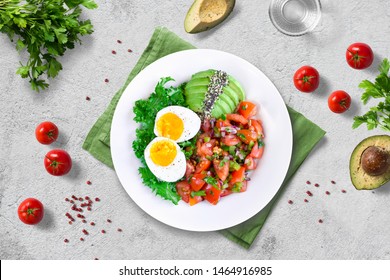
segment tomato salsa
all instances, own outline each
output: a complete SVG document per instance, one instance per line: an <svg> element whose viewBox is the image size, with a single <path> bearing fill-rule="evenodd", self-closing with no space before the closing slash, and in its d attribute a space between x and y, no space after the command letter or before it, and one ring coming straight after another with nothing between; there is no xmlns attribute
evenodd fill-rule
<svg viewBox="0 0 390 280"><path fill-rule="evenodd" d="M256 169L257 161L262 157L264 149L264 134L261 120L256 118L257 110L256 105L248 101L242 101L237 108L235 113L223 115L217 119L213 118L203 119L200 131L194 140L197 145L185 147L185 152L190 154L187 160L186 174L184 180L177 182L176 187L178 193L183 201L190 204L191 206L205 200L214 205L218 203L220 198L234 193L245 192L250 179L248 176L249 171Z"/></svg>

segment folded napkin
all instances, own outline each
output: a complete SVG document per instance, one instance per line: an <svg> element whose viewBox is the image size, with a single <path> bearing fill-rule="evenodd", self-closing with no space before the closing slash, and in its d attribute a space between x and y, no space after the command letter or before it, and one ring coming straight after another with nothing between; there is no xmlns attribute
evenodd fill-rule
<svg viewBox="0 0 390 280"><path fill-rule="evenodd" d="M157 27L147 47L126 81L123 87L116 93L107 109L99 118L90 131L82 147L88 151L96 158L113 169L113 165L110 150L110 132L113 115L117 104L122 94L128 85L137 74L148 65L162 57L175 52L195 48L194 46L183 40L167 29L162 27ZM325 131L296 111L288 107L293 129L293 150L291 162L284 182L278 192L266 207L253 217L245 222L241 224L225 230L219 231L226 237L244 247L249 248L260 231L279 196L289 180L321 138L325 135Z"/></svg>

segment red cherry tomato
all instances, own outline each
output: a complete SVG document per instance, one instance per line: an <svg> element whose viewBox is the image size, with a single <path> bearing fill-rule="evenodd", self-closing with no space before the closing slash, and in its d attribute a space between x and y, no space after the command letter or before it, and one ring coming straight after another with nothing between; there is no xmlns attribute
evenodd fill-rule
<svg viewBox="0 0 390 280"><path fill-rule="evenodd" d="M331 111L335 113L342 113L348 110L351 104L351 98L349 94L344 91L340 90L333 92L328 98L328 105Z"/></svg>
<svg viewBox="0 0 390 280"><path fill-rule="evenodd" d="M240 144L240 138L237 137L237 136L230 134L229 135L225 135L227 136L221 138L221 143L227 146L233 146L238 144L239 142Z"/></svg>
<svg viewBox="0 0 390 280"><path fill-rule="evenodd" d="M237 123L241 123L239 124L246 125L248 122L248 120L244 117L242 115L236 114L227 114L226 117L227 120L236 122Z"/></svg>
<svg viewBox="0 0 390 280"><path fill-rule="evenodd" d="M372 64L374 57L373 51L372 50L370 46L364 43L354 43L349 46L346 52L346 58L347 62L352 68L357 69L363 69L367 68Z"/></svg>
<svg viewBox="0 0 390 280"><path fill-rule="evenodd" d="M309 93L314 91L318 88L320 80L320 76L317 70L314 68L310 66L303 66L297 70L294 75L293 79L295 87L300 91L303 92Z"/></svg>
<svg viewBox="0 0 390 280"><path fill-rule="evenodd" d="M72 165L72 161L70 156L66 151L58 149L56 149L48 152L45 157L44 162L45 167L48 173L55 176L61 176L67 174L71 169Z"/></svg>
<svg viewBox="0 0 390 280"><path fill-rule="evenodd" d="M191 177L190 184L193 191L198 191L202 188L205 183L205 181L203 180L206 176L206 173L199 173L195 174Z"/></svg>
<svg viewBox="0 0 390 280"><path fill-rule="evenodd" d="M201 158L199 162L196 166L195 173L199 173L203 171L205 171L210 167L211 163L211 161L206 158Z"/></svg>
<svg viewBox="0 0 390 280"><path fill-rule="evenodd" d="M54 123L47 121L43 122L36 127L35 134L37 140L42 144L43 144L47 145L52 143L57 140L58 136L59 133L58 128Z"/></svg>
<svg viewBox="0 0 390 280"><path fill-rule="evenodd" d="M233 184L232 185L238 182L242 182L244 180L245 176L245 167L242 166L241 168L237 170L232 172L232 178L229 183L229 184Z"/></svg>
<svg viewBox="0 0 390 280"><path fill-rule="evenodd" d="M23 223L31 225L37 224L43 219L44 213L44 208L42 203L38 200L34 198L28 198L21 202L21 203L18 208L18 214L19 218Z"/></svg>
<svg viewBox="0 0 390 280"><path fill-rule="evenodd" d="M252 140L253 142L257 141L258 137L258 134L254 131L252 131L247 129L237 130L237 135L245 144L249 144Z"/></svg>

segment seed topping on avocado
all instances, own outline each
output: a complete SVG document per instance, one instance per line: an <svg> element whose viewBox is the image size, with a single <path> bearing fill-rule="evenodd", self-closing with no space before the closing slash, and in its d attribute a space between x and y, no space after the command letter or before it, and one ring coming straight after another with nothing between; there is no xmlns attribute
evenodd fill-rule
<svg viewBox="0 0 390 280"><path fill-rule="evenodd" d="M210 78L210 82L208 86L208 89L205 95L205 98L203 104L203 113L202 117L203 119L208 118L210 118L212 110L213 110L215 102L217 101L219 96L223 93L223 88L228 85L229 82L227 73L223 71L219 70L218 70L214 72L214 73Z"/></svg>

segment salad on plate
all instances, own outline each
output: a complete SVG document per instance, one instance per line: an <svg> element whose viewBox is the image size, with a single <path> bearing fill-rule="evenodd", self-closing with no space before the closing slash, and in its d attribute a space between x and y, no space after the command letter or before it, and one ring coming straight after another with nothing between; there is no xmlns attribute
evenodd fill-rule
<svg viewBox="0 0 390 280"><path fill-rule="evenodd" d="M167 82L174 81L171 77L161 78L149 98L137 100L133 109L135 116L134 120L140 125L136 130L136 138L132 144L135 155L141 160L142 166L138 169L143 183L159 196L176 204L181 200L192 206L205 200L215 206L224 196L247 191L250 179L250 172L257 168L258 160L262 157L264 150L264 134L261 120L257 117L258 105L245 99L245 93L243 88L237 80L223 71L210 69L193 74L189 81L178 86L167 86Z"/></svg>

